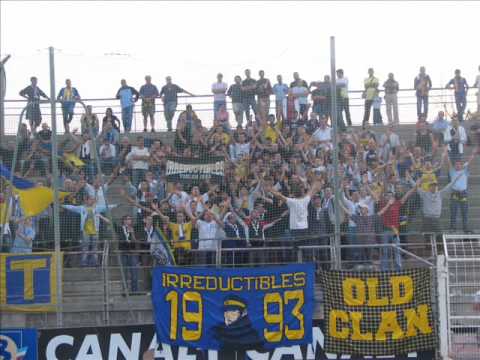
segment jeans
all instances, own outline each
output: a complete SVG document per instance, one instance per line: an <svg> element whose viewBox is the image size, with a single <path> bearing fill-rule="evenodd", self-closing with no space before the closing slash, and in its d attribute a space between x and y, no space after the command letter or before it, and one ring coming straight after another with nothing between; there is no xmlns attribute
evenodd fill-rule
<svg viewBox="0 0 480 360"><path fill-rule="evenodd" d="M217 114L221 106L225 106L226 108L226 101L224 100L220 100L218 101L214 101L213 105L214 109L213 108L214 114L214 119L216 119Z"/></svg>
<svg viewBox="0 0 480 360"><path fill-rule="evenodd" d="M245 111L247 122L250 116L250 107L255 115L257 114L257 109L256 102L254 97L249 97L251 98L246 97L248 98L244 98L242 103L243 105L243 111Z"/></svg>
<svg viewBox="0 0 480 360"><path fill-rule="evenodd" d="M349 109L349 98L339 98L339 100L338 105L340 109L340 113L343 117L343 110L345 113L345 119L347 123L348 126L352 126L351 117Z"/></svg>
<svg viewBox="0 0 480 360"><path fill-rule="evenodd" d="M74 113L72 108L66 107L62 107L62 111L64 126L72 121Z"/></svg>
<svg viewBox="0 0 480 360"><path fill-rule="evenodd" d="M172 121L176 111L177 106L177 102L175 101L172 101L164 103L164 115L166 120L168 131L172 131Z"/></svg>
<svg viewBox="0 0 480 360"><path fill-rule="evenodd" d="M456 228L456 221L458 209L460 209L461 219L462 221L463 231L467 231L468 229L467 220L468 222L468 202L466 198L463 200L456 199L452 197L450 201L450 228L453 230L457 229Z"/></svg>
<svg viewBox="0 0 480 360"><path fill-rule="evenodd" d="M376 124L383 124L383 118L382 120L381 110L379 109L373 109L373 123Z"/></svg>
<svg viewBox="0 0 480 360"><path fill-rule="evenodd" d="M132 182L135 187L138 187L139 183L144 180L147 170L141 169L132 169Z"/></svg>
<svg viewBox="0 0 480 360"><path fill-rule="evenodd" d="M123 107L122 108L122 121L125 133L126 132L130 132L131 130L132 121L133 117L134 105L129 105L131 106Z"/></svg>
<svg viewBox="0 0 480 360"><path fill-rule="evenodd" d="M353 266L361 262L365 262L367 259L366 252L366 248L362 247L357 247L355 248L347 248L347 260L353 262ZM349 226L347 232L347 245L359 245L357 239L357 226Z"/></svg>
<svg viewBox="0 0 480 360"><path fill-rule="evenodd" d="M328 102L325 102L321 103L317 103L313 105L312 111L316 113L321 117L329 117L331 116L330 111L330 104L326 103Z"/></svg>
<svg viewBox="0 0 480 360"><path fill-rule="evenodd" d="M398 105L398 97L396 93L394 94L385 94L386 109L388 121L389 124L398 124L399 122Z"/></svg>
<svg viewBox="0 0 480 360"><path fill-rule="evenodd" d="M395 270L401 270L402 266L401 254L398 248L394 248L387 246L383 246L381 249L381 270L386 271L390 270L390 257L392 257L392 249L393 251L393 256L394 260ZM385 245L392 244L396 246L400 246L400 237L391 230L386 230L382 236L382 244Z"/></svg>
<svg viewBox="0 0 480 360"><path fill-rule="evenodd" d="M98 266L98 253L97 255L98 247L98 235L89 235L83 234L81 242L81 248L82 252L81 261L81 266L85 267L86 266Z"/></svg>
<svg viewBox="0 0 480 360"><path fill-rule="evenodd" d="M461 92L459 93L455 93L455 100L457 111L458 119L460 122L463 121L463 116L466 106L467 102L466 101L466 94L465 92Z"/></svg>
<svg viewBox="0 0 480 360"><path fill-rule="evenodd" d="M422 95L417 95L417 116L419 116L422 114L426 115L424 116L427 117L428 115L428 106L429 102L428 95L420 96ZM423 105L423 112L422 109L422 103Z"/></svg>
<svg viewBox="0 0 480 360"><path fill-rule="evenodd" d="M122 254L121 258L122 260L122 264L123 266L126 271L126 277L128 282L128 277L130 277L131 290L132 294L138 291L138 274L139 270L138 268L139 260L137 255L131 254Z"/></svg>
<svg viewBox="0 0 480 360"><path fill-rule="evenodd" d="M364 110L363 125L367 124L369 121L371 108L373 103L373 100L365 100L364 106Z"/></svg>

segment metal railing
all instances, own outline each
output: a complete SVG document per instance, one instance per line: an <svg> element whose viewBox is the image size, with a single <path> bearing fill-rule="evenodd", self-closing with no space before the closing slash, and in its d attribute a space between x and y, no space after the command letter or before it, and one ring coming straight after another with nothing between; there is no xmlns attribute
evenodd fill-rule
<svg viewBox="0 0 480 360"><path fill-rule="evenodd" d="M201 94L203 95L187 96L180 95L178 98L177 115L184 110L187 104L191 104L205 127L211 127L213 123L213 94ZM452 90L441 88L432 88L429 97L429 117L433 118L439 110L443 110L446 105L450 113L455 112L455 102ZM400 114L400 124L407 124L417 122L416 107L416 97L414 89L400 89L398 97ZM92 106L93 112L100 118L104 116L106 108L110 107L120 120L121 116L121 107L118 99L106 97L104 98L84 98L82 102ZM27 99L7 99L5 103L5 114L6 134L14 134L15 129L8 125L13 123L12 118L16 120ZM361 96L363 90L351 90L349 99L353 125L360 125L363 117L364 100ZM133 113L132 132L139 132L143 130L143 117L139 101ZM163 105L160 99L156 99L156 130L166 130L165 124ZM477 106L476 89L471 89L468 93L466 114L478 111ZM44 121L49 119L50 115L49 108L50 101L41 101L41 105ZM234 122L234 116L229 98L227 100L227 106L231 126ZM80 115L76 113L70 127L79 127ZM63 124L59 121L58 127L59 133L64 133ZM382 115L386 124L385 104L382 104ZM275 113L275 103L273 100L270 107L271 113ZM60 113L60 102L57 102L58 110ZM381 95L385 92L380 90Z"/></svg>

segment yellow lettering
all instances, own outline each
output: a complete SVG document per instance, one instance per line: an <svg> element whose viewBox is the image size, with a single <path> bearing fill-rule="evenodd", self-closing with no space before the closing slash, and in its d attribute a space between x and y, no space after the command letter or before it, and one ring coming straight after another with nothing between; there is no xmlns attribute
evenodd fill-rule
<svg viewBox="0 0 480 360"><path fill-rule="evenodd" d="M412 301L414 292L413 287L413 279L409 276L394 276L390 278L392 290L392 296L391 305L398 305L405 304ZM402 293L402 288L403 290L403 296Z"/></svg>
<svg viewBox="0 0 480 360"><path fill-rule="evenodd" d="M306 276L305 272L299 272L293 274L294 280L294 286L297 287L304 287L306 283L306 281L305 276Z"/></svg>
<svg viewBox="0 0 480 360"><path fill-rule="evenodd" d="M47 259L38 259L36 260L15 260L10 263L11 270L16 271L22 271L24 275L24 300L34 300L34 271L40 269L47 267Z"/></svg>
<svg viewBox="0 0 480 360"><path fill-rule="evenodd" d="M260 289L263 290L268 290L270 287L270 278L267 276L264 276L260 277Z"/></svg>
<svg viewBox="0 0 480 360"><path fill-rule="evenodd" d="M247 290L251 290L252 288L252 284L251 286L252 280L253 282L255 278L253 277L245 277L244 279L247 283Z"/></svg>
<svg viewBox="0 0 480 360"><path fill-rule="evenodd" d="M242 287L241 284L242 278L238 277L232 277L231 280L231 287L233 291L242 291ZM236 282L240 282L240 285L236 286L235 283Z"/></svg>
<svg viewBox="0 0 480 360"><path fill-rule="evenodd" d="M417 329L423 334L429 334L432 332L432 328L430 326L428 316L429 307L426 304L417 306L417 311L414 309L405 309L404 312L406 320L407 325L407 329L405 335L407 337L417 336Z"/></svg>
<svg viewBox="0 0 480 360"><path fill-rule="evenodd" d="M292 282L291 284L292 278L292 274L290 273L285 273L281 275L282 281L282 287L284 288L288 288L292 287Z"/></svg>
<svg viewBox="0 0 480 360"><path fill-rule="evenodd" d="M280 284L276 284L276 277L275 275L271 275L271 279L272 287L270 288L275 289L283 288L282 287L280 282Z"/></svg>
<svg viewBox="0 0 480 360"><path fill-rule="evenodd" d="M340 330L338 330L338 326L340 322L344 323L348 323L349 317L346 311L339 310L331 310L329 316L329 334L333 337L340 339L347 339L349 335L349 329L346 327L344 327Z"/></svg>
<svg viewBox="0 0 480 360"><path fill-rule="evenodd" d="M231 289L230 279L228 278L225 279L225 278L220 277L219 280L219 287L221 291L230 291ZM224 280L226 280L226 285L225 287Z"/></svg>
<svg viewBox="0 0 480 360"><path fill-rule="evenodd" d="M217 289L217 278L209 276L209 277L206 278L206 289L210 291L218 290ZM213 282L213 285L211 285L211 282Z"/></svg>
<svg viewBox="0 0 480 360"><path fill-rule="evenodd" d="M387 311L381 313L381 321L379 327L375 336L376 341L387 341L386 333L392 333L392 340L398 340L403 338L404 336L403 332L399 325L397 321L397 315L396 311Z"/></svg>
<svg viewBox="0 0 480 360"><path fill-rule="evenodd" d="M350 312L351 325L352 331L351 340L356 341L373 341L373 334L370 332L362 333L361 330L361 322L363 315L361 312Z"/></svg>
<svg viewBox="0 0 480 360"><path fill-rule="evenodd" d="M368 296L368 306L384 306L388 305L388 297L378 298L377 297L377 293L379 289L378 282L379 284L378 278L367 278Z"/></svg>
<svg viewBox="0 0 480 360"><path fill-rule="evenodd" d="M167 287L178 287L178 275L176 274L167 274Z"/></svg>
<svg viewBox="0 0 480 360"><path fill-rule="evenodd" d="M190 275L186 274L181 274L180 277L180 287L183 288L189 288L191 287L192 279ZM204 288L200 288L198 289L202 289Z"/></svg>
<svg viewBox="0 0 480 360"><path fill-rule="evenodd" d="M345 304L351 306L359 306L365 304L365 285L362 279L355 278L347 278L342 282L343 291L343 295Z"/></svg>

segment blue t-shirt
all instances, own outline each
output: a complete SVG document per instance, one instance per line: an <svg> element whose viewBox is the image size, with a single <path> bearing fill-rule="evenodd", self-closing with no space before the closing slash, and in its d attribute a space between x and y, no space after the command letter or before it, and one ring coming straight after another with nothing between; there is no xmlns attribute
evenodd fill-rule
<svg viewBox="0 0 480 360"><path fill-rule="evenodd" d="M273 87L273 92L275 95L276 102L277 101L281 101L287 96L289 87L285 84L275 84Z"/></svg>

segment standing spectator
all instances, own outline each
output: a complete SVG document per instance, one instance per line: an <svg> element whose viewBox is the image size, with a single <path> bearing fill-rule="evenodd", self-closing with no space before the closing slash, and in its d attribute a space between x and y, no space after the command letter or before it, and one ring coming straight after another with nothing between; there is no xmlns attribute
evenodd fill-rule
<svg viewBox="0 0 480 360"><path fill-rule="evenodd" d="M290 85L291 90L291 94L294 100L295 111L300 115L302 119L306 120L308 112L309 105L308 101L309 89L308 85L306 81L300 78L298 72L293 72L294 81ZM297 118L292 120L298 120ZM287 111L288 114L288 108Z"/></svg>
<svg viewBox="0 0 480 360"><path fill-rule="evenodd" d="M394 74L389 72L388 76L388 80L383 84L385 91L385 99L388 123L397 125L399 124L398 105L398 96L397 96L399 89L399 84L394 78Z"/></svg>
<svg viewBox="0 0 480 360"><path fill-rule="evenodd" d="M241 83L242 83L241 77L237 75L234 79L234 83L228 88L227 94L231 99L232 105L232 109L234 113L236 122L237 122L237 127L242 127L243 119L243 106L242 87Z"/></svg>
<svg viewBox="0 0 480 360"><path fill-rule="evenodd" d="M340 91L340 97L336 100L340 102L338 106L341 115L344 111L345 113L346 121L348 126L350 127L352 126L351 117L349 109L348 85L348 78L344 77L344 73L343 69L339 69L336 71L337 77L336 84Z"/></svg>
<svg viewBox="0 0 480 360"><path fill-rule="evenodd" d="M278 122L283 122L286 117L286 108L287 102L288 86L282 82L282 76L277 74L277 83L273 87L273 93L275 94L276 114L276 118Z"/></svg>
<svg viewBox="0 0 480 360"><path fill-rule="evenodd" d="M81 126L81 133L89 133L89 132L90 127L93 133L93 136L97 136L99 132L99 121L97 116L94 112L93 114L92 105L87 105L86 108L86 112L82 115L80 120Z"/></svg>
<svg viewBox="0 0 480 360"><path fill-rule="evenodd" d="M111 175L112 172L116 165L116 150L114 145L110 141L108 137L104 137L101 145L99 149L99 156L102 172L106 175Z"/></svg>
<svg viewBox="0 0 480 360"><path fill-rule="evenodd" d="M432 82L429 75L426 74L426 70L424 66L421 66L419 70L419 74L415 77L414 82L414 88L416 92L417 104L417 116L420 116L420 114L425 114L423 115L428 116L429 92L432 87Z"/></svg>
<svg viewBox="0 0 480 360"><path fill-rule="evenodd" d="M131 131L131 127L132 123L134 108L134 102L138 101L139 95L138 91L132 87L127 85L126 79L121 79L121 86L117 92L116 98L120 100L122 111L122 120L125 132L128 133Z"/></svg>
<svg viewBox="0 0 480 360"><path fill-rule="evenodd" d="M271 191L273 195L286 202L289 210L289 227L291 236L295 240L306 241L305 237L308 236L308 206L312 196L320 190L319 183L314 183L306 194L302 183L297 183L292 186L293 197L287 197L277 191L273 190Z"/></svg>
<svg viewBox="0 0 480 360"><path fill-rule="evenodd" d="M472 153L469 159L465 163L460 159L456 159L453 166L450 160L447 160L449 171L449 175L450 179L458 179L452 186L452 190L450 204L450 230L456 231L456 218L458 209L460 209L463 229L464 233L468 233L469 231L467 223L468 221L468 188L469 166L471 162L478 154L478 147Z"/></svg>
<svg viewBox="0 0 480 360"><path fill-rule="evenodd" d="M40 96L48 100L49 98L37 85L38 81L36 77L30 77L31 85L27 86L27 87L20 91L19 95L24 98L28 100L27 104L26 119L29 120L30 125L32 134L35 134L37 128L41 123L42 118L41 114L40 105Z"/></svg>
<svg viewBox="0 0 480 360"><path fill-rule="evenodd" d="M158 89L155 85L151 83L151 76L147 75L145 78L146 83L140 87L139 95L142 100L142 111L144 128L144 132L147 132L147 125L148 117L150 117L151 132L155 132L155 104L155 98L159 97L159 93Z"/></svg>
<svg viewBox="0 0 480 360"><path fill-rule="evenodd" d="M442 111L438 111L438 115L432 123L432 132L437 143L437 145L440 145L444 143L444 134L448 127L449 127L449 123L447 119L445 117L445 113Z"/></svg>
<svg viewBox="0 0 480 360"><path fill-rule="evenodd" d="M145 141L142 136L138 136L136 146L133 146L130 152L126 158L127 163L130 163L132 171L132 179L133 185L137 187L144 178L149 166L148 162L150 157L149 154L149 150L145 146Z"/></svg>
<svg viewBox="0 0 480 360"><path fill-rule="evenodd" d="M257 107L255 99L256 86L256 80L252 79L250 69L246 69L245 74L246 78L242 82L242 87L241 85L242 92L243 110L245 114L247 120L250 116L250 107L256 116L257 114Z"/></svg>
<svg viewBox="0 0 480 360"><path fill-rule="evenodd" d="M454 92L456 105L458 118L461 123L463 120L463 116L467 103L466 99L469 86L465 78L461 77L461 71L458 69L456 69L454 78L453 78L447 83L446 88L449 89L453 88Z"/></svg>
<svg viewBox="0 0 480 360"><path fill-rule="evenodd" d="M203 219L194 219L195 225L198 230L198 237L199 241L198 246L198 250L201 250L202 252L199 257L200 264L204 265L213 264L215 258L214 256L217 249L217 244L218 238L217 234L219 230L224 228L224 223L220 219L223 215L218 216L208 209L204 212Z"/></svg>
<svg viewBox="0 0 480 360"><path fill-rule="evenodd" d="M11 251L13 253L32 253L32 244L36 234L31 217L26 217L18 221L18 225L16 230L16 234Z"/></svg>
<svg viewBox="0 0 480 360"><path fill-rule="evenodd" d="M431 182L429 186L429 191L424 191L421 187L421 179L417 181L417 191L422 201L422 213L423 217L422 222L422 233L433 233L438 234L442 232L440 220L442 211L443 198L450 192L452 187L458 179L458 178L451 179L450 183L446 185L443 189L439 190L437 182Z"/></svg>
<svg viewBox="0 0 480 360"><path fill-rule="evenodd" d="M217 82L213 83L211 87L211 90L214 95L214 101L213 105L214 109L214 120L218 119L217 118L217 115L221 107L222 106L226 107L226 92L228 88L228 87L227 83L223 82L223 76L220 72L217 75Z"/></svg>
<svg viewBox="0 0 480 360"><path fill-rule="evenodd" d="M361 96L365 99L364 110L363 125L363 129L365 126L369 121L371 108L373 104L375 96L379 95L378 94L379 79L374 76L374 72L373 68L369 68L368 73L369 77L364 80L364 91Z"/></svg>
<svg viewBox="0 0 480 360"><path fill-rule="evenodd" d="M259 74L259 79L256 83L256 92L258 99L258 112L260 119L262 123L267 121L268 116L270 108L270 95L273 94L272 87L269 79L264 77L264 71L260 69Z"/></svg>
<svg viewBox="0 0 480 360"><path fill-rule="evenodd" d="M130 285L132 294L138 292L138 273L139 259L136 252L139 245L137 241L133 225L133 218L126 214L122 219L122 226L115 225L115 228L119 242L118 246L121 253L122 264L126 269L127 277L130 277Z"/></svg>
<svg viewBox="0 0 480 360"><path fill-rule="evenodd" d="M172 80L170 76L166 76L166 84L161 88L160 95L162 99L164 106L164 113L167 124L168 131L171 132L172 130L172 121L174 117L176 111L178 99L178 93L185 93L191 96L195 96L193 94L184 89L177 85L172 83Z"/></svg>
<svg viewBox="0 0 480 360"><path fill-rule="evenodd" d="M316 89L311 92L311 95L313 103L312 111L320 116L320 118L326 117L327 118L331 118L331 86L330 77L325 74L323 82L312 82L310 86L316 86Z"/></svg>
<svg viewBox="0 0 480 360"><path fill-rule="evenodd" d="M460 125L459 119L453 118L451 124L445 131L443 136L445 144L447 144L450 158L453 163L457 159L461 158L464 152L464 146L467 142L467 135L464 127Z"/></svg>
<svg viewBox="0 0 480 360"><path fill-rule="evenodd" d="M107 107L105 115L102 121L102 128L103 128L105 123L108 122L110 122L115 129L119 132L120 132L120 120L114 115L112 109Z"/></svg>
<svg viewBox="0 0 480 360"><path fill-rule="evenodd" d="M472 86L477 88L476 98L477 96L477 112L480 113L480 73L477 76L474 85ZM480 65L478 68L479 72L480 72Z"/></svg>
<svg viewBox="0 0 480 360"><path fill-rule="evenodd" d="M100 218L109 223L109 220L102 216L101 213L105 212L106 208L100 205L96 205L95 198L89 196L86 200L84 205L74 206L76 205L62 205L62 207L75 213L80 214L80 229L82 233L81 247L82 249L81 266L98 266L99 237L98 236L100 224ZM113 205L109 205L109 207L113 207Z"/></svg>
<svg viewBox="0 0 480 360"><path fill-rule="evenodd" d="M62 109L64 128L66 133L70 132L69 125L73 118L76 101L80 100L80 95L76 88L72 87L70 78L65 80L66 87L62 88L57 96L57 100L61 101L62 105Z"/></svg>
<svg viewBox="0 0 480 360"><path fill-rule="evenodd" d="M378 92L378 90L373 99L373 105L372 103L373 111L373 121L374 125L382 125L383 121L381 113L381 109L382 99Z"/></svg>

